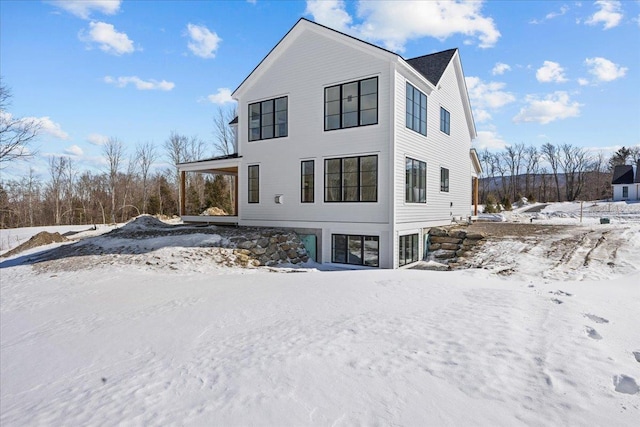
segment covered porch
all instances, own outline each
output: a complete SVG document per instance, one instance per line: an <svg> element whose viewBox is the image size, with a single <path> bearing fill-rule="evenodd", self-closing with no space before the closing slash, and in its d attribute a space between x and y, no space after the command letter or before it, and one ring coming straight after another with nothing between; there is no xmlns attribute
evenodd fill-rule
<svg viewBox="0 0 640 427"><path fill-rule="evenodd" d="M226 225L238 225L238 174L241 158L236 154L235 154L197 161L181 163L177 165L180 180L179 185L179 208L180 216L184 222ZM224 214L211 214L210 211L221 211L210 205L204 212L196 212L188 211L187 206L187 174L207 174L231 177L230 182L231 188L230 190L232 202L232 212Z"/></svg>

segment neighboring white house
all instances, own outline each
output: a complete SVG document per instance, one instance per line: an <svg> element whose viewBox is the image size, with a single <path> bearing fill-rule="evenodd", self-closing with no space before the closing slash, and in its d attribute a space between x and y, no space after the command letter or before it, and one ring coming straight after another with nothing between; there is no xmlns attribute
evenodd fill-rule
<svg viewBox="0 0 640 427"><path fill-rule="evenodd" d="M633 165L617 165L614 169L612 181L612 192L614 201L636 201L640 200L640 158L635 167L635 173Z"/></svg>
<svg viewBox="0 0 640 427"><path fill-rule="evenodd" d="M270 52L232 94L238 103L237 134L238 155L178 165L183 177L181 191L184 196L184 173L196 172L232 174L236 176L236 214L230 217L185 216L183 196L180 212L184 220L257 226L289 227L297 230L318 262L389 268L397 268L423 259L427 232L431 227L468 219L472 214L472 185L477 207L477 176L482 171L476 152L470 147L476 132L458 50L454 49L410 59L302 18Z"/></svg>

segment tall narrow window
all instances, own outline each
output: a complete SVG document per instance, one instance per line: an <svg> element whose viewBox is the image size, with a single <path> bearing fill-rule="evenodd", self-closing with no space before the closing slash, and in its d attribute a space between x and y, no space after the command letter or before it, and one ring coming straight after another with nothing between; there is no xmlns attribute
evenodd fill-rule
<svg viewBox="0 0 640 427"><path fill-rule="evenodd" d="M412 235L399 236L399 266L403 266L418 261L419 238L418 234L410 234Z"/></svg>
<svg viewBox="0 0 640 427"><path fill-rule="evenodd" d="M378 77L346 83L325 88L325 130L333 130L337 129L377 124L378 120Z"/></svg>
<svg viewBox="0 0 640 427"><path fill-rule="evenodd" d="M405 201L411 203L426 203L426 163L416 160L410 158L406 158L406 169L405 192Z"/></svg>
<svg viewBox="0 0 640 427"><path fill-rule="evenodd" d="M426 124L427 106L427 96L407 82L406 87L406 127L426 136L427 130Z"/></svg>
<svg viewBox="0 0 640 427"><path fill-rule="evenodd" d="M628 186L623 186L622 189L622 196L623 198L627 198L629 197L628 194Z"/></svg>
<svg viewBox="0 0 640 427"><path fill-rule="evenodd" d="M248 203L259 203L259 165L252 165L248 167Z"/></svg>
<svg viewBox="0 0 640 427"><path fill-rule="evenodd" d="M440 179L440 191L443 192L449 192L449 169L445 168L441 168Z"/></svg>
<svg viewBox="0 0 640 427"><path fill-rule="evenodd" d="M253 141L267 139L285 137L288 135L288 101L287 97L283 97L250 104L249 105L249 141Z"/></svg>
<svg viewBox="0 0 640 427"><path fill-rule="evenodd" d="M377 202L377 176L378 168L376 155L368 156L328 159L325 160L325 202Z"/></svg>
<svg viewBox="0 0 640 427"><path fill-rule="evenodd" d="M309 160L307 161L302 161L301 166L301 203L314 203L314 160Z"/></svg>
<svg viewBox="0 0 640 427"><path fill-rule="evenodd" d="M445 133L449 135L450 133L450 113L445 109L441 107L440 112L440 130Z"/></svg>

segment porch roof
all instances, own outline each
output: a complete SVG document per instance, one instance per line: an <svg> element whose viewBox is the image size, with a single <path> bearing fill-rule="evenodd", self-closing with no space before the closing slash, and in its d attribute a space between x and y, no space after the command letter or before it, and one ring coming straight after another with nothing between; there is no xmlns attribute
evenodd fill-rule
<svg viewBox="0 0 640 427"><path fill-rule="evenodd" d="M237 173L242 157L236 153L229 155L216 157L208 159L199 160L191 162L180 163L176 166L180 172L194 172L224 174L233 174Z"/></svg>

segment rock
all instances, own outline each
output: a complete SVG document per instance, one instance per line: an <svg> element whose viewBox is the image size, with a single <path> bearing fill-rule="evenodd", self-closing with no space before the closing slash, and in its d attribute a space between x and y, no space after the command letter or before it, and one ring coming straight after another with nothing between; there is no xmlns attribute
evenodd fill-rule
<svg viewBox="0 0 640 427"><path fill-rule="evenodd" d="M286 235L279 235L277 239L279 243L283 243L287 241L287 239Z"/></svg>
<svg viewBox="0 0 640 427"><path fill-rule="evenodd" d="M290 260L292 264L296 264L300 263L300 259L298 258L294 258Z"/></svg>
<svg viewBox="0 0 640 427"><path fill-rule="evenodd" d="M302 262L306 262L309 261L309 257L306 255L305 255L301 257L300 258Z"/></svg>
<svg viewBox="0 0 640 427"><path fill-rule="evenodd" d="M269 245L266 250L266 255L269 256L274 255L272 254L277 253L278 249L277 245L274 243L273 243Z"/></svg>
<svg viewBox="0 0 640 427"><path fill-rule="evenodd" d="M455 258L456 254L456 252L451 250L445 250L441 249L434 252L433 251L433 256L438 259L450 259Z"/></svg>
<svg viewBox="0 0 640 427"><path fill-rule="evenodd" d="M285 243L281 245L280 244L280 249L284 251L288 251L292 248L291 247L289 244Z"/></svg>
<svg viewBox="0 0 640 427"><path fill-rule="evenodd" d="M465 230L454 230L449 233L450 238L451 237L455 237L456 238L463 239L466 237L467 233Z"/></svg>
<svg viewBox="0 0 640 427"><path fill-rule="evenodd" d="M451 250L456 251L459 249L459 245L458 244L450 243L442 243L440 246L441 249L446 250Z"/></svg>
<svg viewBox="0 0 640 427"><path fill-rule="evenodd" d="M458 244L462 242L462 240L458 238L445 236L444 237L438 236L430 236L429 241L435 243L451 243Z"/></svg>
<svg viewBox="0 0 640 427"><path fill-rule="evenodd" d="M250 251L255 255L262 255L266 253L266 248L256 247L255 247Z"/></svg>
<svg viewBox="0 0 640 427"><path fill-rule="evenodd" d="M269 243L269 238L265 237L264 237L257 239L257 246L264 248L268 247Z"/></svg>
<svg viewBox="0 0 640 427"><path fill-rule="evenodd" d="M278 253L280 260L284 260L288 259L287 253L281 250Z"/></svg>
<svg viewBox="0 0 640 427"><path fill-rule="evenodd" d="M482 232L470 232L472 233L467 233L466 238L466 239L471 240L481 240L486 238L486 233Z"/></svg>
<svg viewBox="0 0 640 427"><path fill-rule="evenodd" d="M447 230L443 228L437 227L433 227L435 228L431 228L428 233L431 236L437 236L441 237L449 235L448 234Z"/></svg>
<svg viewBox="0 0 640 427"><path fill-rule="evenodd" d="M429 251L435 251L441 249L441 244L439 243L429 243Z"/></svg>
<svg viewBox="0 0 640 427"><path fill-rule="evenodd" d="M291 259L297 258L297 252L295 250L291 249L286 253L288 258Z"/></svg>

